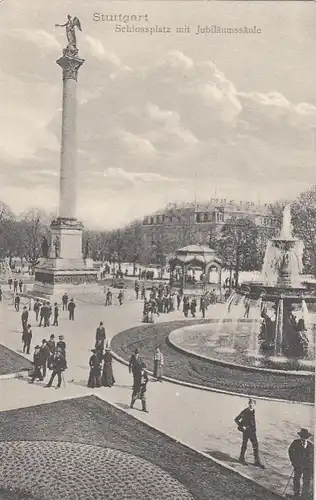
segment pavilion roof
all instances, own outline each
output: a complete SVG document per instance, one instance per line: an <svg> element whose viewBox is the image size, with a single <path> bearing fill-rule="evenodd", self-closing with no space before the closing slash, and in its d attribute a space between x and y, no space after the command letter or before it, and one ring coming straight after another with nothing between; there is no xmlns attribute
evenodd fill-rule
<svg viewBox="0 0 316 500"><path fill-rule="evenodd" d="M215 250L208 247L204 245L188 245L188 246L178 249L173 257L169 261L170 264L175 266L176 265L190 264L205 265L214 262L218 264L222 264L220 258L216 256Z"/></svg>

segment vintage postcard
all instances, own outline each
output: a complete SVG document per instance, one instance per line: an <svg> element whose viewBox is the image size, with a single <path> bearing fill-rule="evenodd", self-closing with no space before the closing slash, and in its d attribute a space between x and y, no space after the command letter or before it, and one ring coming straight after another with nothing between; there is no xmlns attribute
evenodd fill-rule
<svg viewBox="0 0 316 500"><path fill-rule="evenodd" d="M316 3L312 1L77 1L1 0L0 7L1 32L0 185L0 500L265 500L313 498L316 295L316 103L315 84Z"/></svg>

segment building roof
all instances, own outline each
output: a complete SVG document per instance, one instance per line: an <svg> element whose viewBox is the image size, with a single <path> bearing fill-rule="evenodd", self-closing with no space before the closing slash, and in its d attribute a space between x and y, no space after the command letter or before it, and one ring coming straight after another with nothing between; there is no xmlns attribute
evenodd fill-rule
<svg viewBox="0 0 316 500"><path fill-rule="evenodd" d="M169 261L170 265L185 264L208 264L211 262L221 264L221 260L217 256L214 249L204 245L189 245L182 248L176 250L175 255Z"/></svg>
<svg viewBox="0 0 316 500"><path fill-rule="evenodd" d="M215 251L211 248L205 245L202 245L197 244L193 245L189 245L176 250L176 254L184 254L182 253L189 254L206 254L204 253L211 254L209 253L215 254Z"/></svg>

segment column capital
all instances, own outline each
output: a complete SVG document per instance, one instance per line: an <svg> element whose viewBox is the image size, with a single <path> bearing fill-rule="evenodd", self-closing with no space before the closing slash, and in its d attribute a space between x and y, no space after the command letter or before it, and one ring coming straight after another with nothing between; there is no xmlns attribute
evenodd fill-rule
<svg viewBox="0 0 316 500"><path fill-rule="evenodd" d="M63 72L63 79L72 79L76 81L77 81L77 79L78 71L84 62L84 59L82 59L76 56L75 57L71 57L67 55L64 54L61 58L56 61L58 65L62 68Z"/></svg>

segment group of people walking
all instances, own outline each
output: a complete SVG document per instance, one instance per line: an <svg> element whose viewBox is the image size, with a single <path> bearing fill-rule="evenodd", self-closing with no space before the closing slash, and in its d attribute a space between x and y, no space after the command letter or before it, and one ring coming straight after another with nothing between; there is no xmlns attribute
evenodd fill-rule
<svg viewBox="0 0 316 500"><path fill-rule="evenodd" d="M113 305L113 294L110 288L108 288L108 289L104 291L105 295L105 306L109 306ZM118 294L117 297L118 301L120 306L123 305L124 297L124 293L122 289L120 289Z"/></svg>
<svg viewBox="0 0 316 500"><path fill-rule="evenodd" d="M107 387L112 387L115 382L112 365L112 357L111 348L106 341L106 334L103 322L101 322L96 330L95 343L95 348L91 350L92 354L89 360L89 365L90 371L87 386L90 388L97 388L102 386Z"/></svg>
<svg viewBox="0 0 316 500"><path fill-rule="evenodd" d="M51 387L57 376L57 384L56 388L60 388L63 381L63 374L67 368L66 349L66 344L62 335L55 341L55 335L51 333L49 340L43 339L41 345L36 345L34 349L33 362L34 368L30 376L30 384L37 380L44 381L47 376L47 371L51 372L48 383L44 387ZM294 498L309 499L309 494L313 473L314 447L310 441L311 435L307 429L302 428L298 433L298 438L293 441L287 450L293 469L292 475ZM113 372L113 357L103 323L101 321L95 333L95 344L91 352L89 363L90 372L87 384L89 388L103 387L113 387L115 380ZM252 445L254 458L254 465L259 468L266 469L260 458L256 424L256 403L255 399L249 399L247 408L245 408L235 417L234 421L242 436L239 462L247 467L246 454L249 441ZM190 313L194 318L198 306L196 296L190 300L179 292L172 299L170 308L166 304L166 297L169 301L173 294L162 287L155 287L151 291L148 301L144 292L144 303L150 303L154 314L168 312L176 307L179 311L182 301L185 317ZM137 348L130 357L128 368L133 377L133 381L130 408L134 408L137 400L141 401L141 411L148 413L147 400L147 390L149 378L146 364ZM47 302L35 301L33 309L40 326L49 327L53 315L53 326L58 326L59 307L57 302L53 307ZM32 334L28 308L24 305L21 316L23 352L30 354ZM164 355L158 346L153 355L153 375L156 380L162 382L164 365ZM75 304L73 299L69 300L68 295L64 294L62 300L62 310L68 312L70 321L74 319ZM200 300L200 310L205 318L205 311L210 302L208 297L202 296ZM141 289L135 284L135 290L137 298ZM245 307L245 317L249 316L249 310Z"/></svg>
<svg viewBox="0 0 316 500"><path fill-rule="evenodd" d="M24 284L22 279L19 280L19 281L15 278L14 280L10 277L8 280L9 289L12 290L12 285L13 287L13 291L14 293L18 293L18 289L21 294L23 291L23 286Z"/></svg>
<svg viewBox="0 0 316 500"><path fill-rule="evenodd" d="M107 341L106 334L103 322L100 323L96 330L95 339L95 347L91 351L91 355L89 359L89 375L87 385L88 388L112 387L115 383L115 379L113 373L113 358L110 345ZM146 397L148 377L146 366L137 348L136 348L130 359L129 366L129 371L133 376L132 396L130 406L132 409L137 399L141 400L143 412L148 412L147 408ZM154 366L153 375L156 380L162 382L164 361L164 357L160 347L157 347L153 356L153 362Z"/></svg>
<svg viewBox="0 0 316 500"><path fill-rule="evenodd" d="M49 340L43 339L42 346L36 345L34 349L33 362L34 367L30 375L30 383L33 383L37 379L43 382L49 369L52 372L49 380L45 387L51 387L56 376L57 376L57 384L56 388L60 388L63 377L63 372L67 369L66 352L66 344L63 335L59 335L57 343L56 343L54 334L51 334Z"/></svg>

